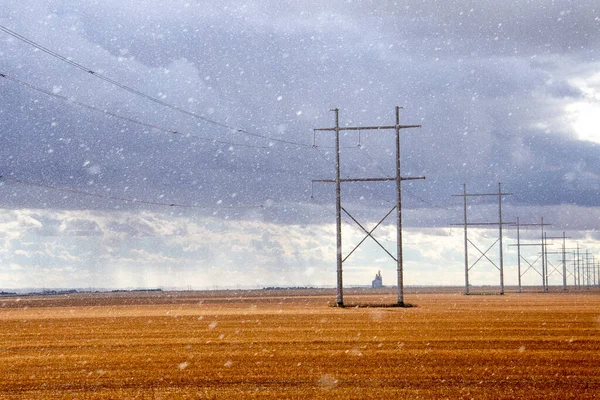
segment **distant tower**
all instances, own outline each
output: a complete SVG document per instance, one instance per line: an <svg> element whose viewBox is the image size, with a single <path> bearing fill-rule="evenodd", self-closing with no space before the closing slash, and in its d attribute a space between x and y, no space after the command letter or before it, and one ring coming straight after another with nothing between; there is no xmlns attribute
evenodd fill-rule
<svg viewBox="0 0 600 400"><path fill-rule="evenodd" d="M378 272L375 277L375 278L372 282L372 288L381 288L383 287L382 280L381 271L378 271Z"/></svg>

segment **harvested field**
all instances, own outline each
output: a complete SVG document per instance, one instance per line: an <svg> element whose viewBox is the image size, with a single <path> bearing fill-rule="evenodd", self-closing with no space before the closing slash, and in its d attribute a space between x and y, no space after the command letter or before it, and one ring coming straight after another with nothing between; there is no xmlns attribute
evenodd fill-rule
<svg viewBox="0 0 600 400"><path fill-rule="evenodd" d="M332 290L177 292L86 294L64 296L0 297L0 399L93 399L302 398L474 398L478 399L519 398L591 399L600 396L600 292L588 292L508 294L504 296L465 296L458 293L407 293L406 301L417 306L412 308L332 308L336 293ZM346 303L393 303L393 291L347 291Z"/></svg>

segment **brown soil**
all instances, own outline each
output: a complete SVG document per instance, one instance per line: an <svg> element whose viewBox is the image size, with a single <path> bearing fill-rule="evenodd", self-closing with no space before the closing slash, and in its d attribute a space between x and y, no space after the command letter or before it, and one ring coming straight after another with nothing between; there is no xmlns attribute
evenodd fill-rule
<svg viewBox="0 0 600 400"><path fill-rule="evenodd" d="M86 294L0 298L0 399L143 399L350 398L379 399L402 398L474 398L479 399L522 398L591 399L600 396L600 292L508 294L504 296L465 296L458 293L407 293L405 300L416 308L334 308L335 290L293 291L174 292ZM393 304L395 297L393 291L348 291L346 304Z"/></svg>

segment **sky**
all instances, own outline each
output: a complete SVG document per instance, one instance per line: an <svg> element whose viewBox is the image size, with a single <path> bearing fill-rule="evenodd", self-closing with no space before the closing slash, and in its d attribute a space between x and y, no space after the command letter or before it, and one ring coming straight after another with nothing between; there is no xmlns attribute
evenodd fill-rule
<svg viewBox="0 0 600 400"><path fill-rule="evenodd" d="M544 218L550 236L569 236L567 248L578 246L600 258L600 8L596 1L354 1L340 2L280 1L160 1L25 0L2 5L0 22L0 289L39 288L216 288L335 285L335 185L311 181L335 178L334 133L315 129L335 126L334 108L338 108L341 127L395 124L395 106L401 106L401 123L422 126L401 131L401 176L427 178L403 182L404 272L406 285L464 285L464 256L462 199L463 183L469 193L496 193L501 181L503 221L537 225ZM341 178L392 177L395 173L394 131L343 131L341 140ZM342 206L369 230L395 205L395 187L391 182L343 183ZM345 285L368 285L380 269L386 286L395 284L395 262L369 239L343 264ZM497 197L468 198L469 221L498 222ZM517 283L516 228L504 227L505 283ZM482 262L472 267L471 283L497 285L500 277L495 266ZM365 235L348 216L343 217L343 253L348 254ZM392 215L373 234L395 255L395 227ZM497 240L498 229L471 228L469 237L481 250ZM539 226L521 229L523 241L540 242ZM539 284L539 275L532 269L523 275L524 283ZM529 246L524 257L533 262L538 251ZM555 270L550 282L563 283ZM551 248L557 252L562 242L555 240ZM497 260L497 249L492 248L490 258Z"/></svg>

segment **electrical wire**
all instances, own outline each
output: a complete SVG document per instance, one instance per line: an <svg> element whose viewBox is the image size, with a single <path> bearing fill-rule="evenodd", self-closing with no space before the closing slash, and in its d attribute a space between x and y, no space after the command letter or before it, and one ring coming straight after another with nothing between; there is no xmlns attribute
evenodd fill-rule
<svg viewBox="0 0 600 400"><path fill-rule="evenodd" d="M382 168L380 164L375 161L374 158L369 155L360 143L355 147L359 150L359 152L362 154L370 161L371 165L373 165L377 167L385 176L386 177L391 178L391 176Z"/></svg>
<svg viewBox="0 0 600 400"><path fill-rule="evenodd" d="M416 194L407 187L402 188L405 189L409 195L415 198L425 204L433 208L446 210L447 211L454 211L450 209L450 208L434 204L431 202L424 199Z"/></svg>
<svg viewBox="0 0 600 400"><path fill-rule="evenodd" d="M318 146L312 146L312 147L328 164L333 164L333 165L335 169L335 162L332 161L324 154L319 150L322 147ZM340 173L347 177L349 177L349 174L344 171L344 170L340 168Z"/></svg>
<svg viewBox="0 0 600 400"><path fill-rule="evenodd" d="M336 213L336 211L321 203L317 202L313 195L311 193L310 199L311 197L312 202L323 209L329 213L334 214ZM342 222L343 222L348 226L353 228L357 228L356 227L355 223L351 222L343 215L341 217ZM396 241L394 241L384 238L378 238L378 240L383 241L390 243L396 243Z"/></svg>
<svg viewBox="0 0 600 400"><path fill-rule="evenodd" d="M434 205L434 204L424 199L413 192L410 188L405 185L403 188L409 195L415 198L421 202L431 207L436 208L440 208L450 212L450 209L446 207ZM369 155L360 143L356 146L362 155L363 154L371 163L373 165L377 166L382 173L387 177L391 177L374 159L374 158Z"/></svg>
<svg viewBox="0 0 600 400"><path fill-rule="evenodd" d="M0 77L1 77L14 82L20 85L55 98L65 101L69 104L73 104L87 109L93 111L101 113L104 115L119 119L172 134L178 134L209 142L214 145L224 145L254 148L268 148L264 146L258 146L232 142L218 140L191 134L184 134L181 132L162 127L110 112L91 105L73 100L65 96L54 93L18 79L7 75L3 73L0 73Z"/></svg>
<svg viewBox="0 0 600 400"><path fill-rule="evenodd" d="M320 207L327 212L335 215L336 211L321 203L317 202L312 193L311 192L311 196L310 196L312 203ZM347 219L343 214L341 217L342 222L346 223L349 227L354 227L354 224Z"/></svg>
<svg viewBox="0 0 600 400"><path fill-rule="evenodd" d="M326 149L336 149L336 146L328 146L318 145L314 145L311 147L316 147ZM356 147L354 146L339 146L340 150L345 149L353 149Z"/></svg>
<svg viewBox="0 0 600 400"><path fill-rule="evenodd" d="M301 147L308 148L312 147L311 145L272 137L260 134L204 117L198 114L166 102L155 97L149 95L139 90L126 85L115 80L89 68L66 57L50 49L45 47L40 44L17 33L0 24L0 30L21 41L40 50L45 53L95 77L111 84L138 96L146 99L160 105L182 113L189 116L220 127L228 129L233 131L268 140Z"/></svg>
<svg viewBox="0 0 600 400"><path fill-rule="evenodd" d="M383 174L386 178L391 178L390 174L387 173L363 147L360 143L356 146L350 148L355 148L359 150L359 153L363 155L370 163L372 165L376 166ZM415 198L425 204L434 208L441 208L450 211L448 208L435 205L412 192L409 187L404 186L403 189L411 196ZM324 159L329 163L331 161L325 157L325 155L318 151L319 146L312 146L317 150L319 154ZM393 203L389 200L384 200L388 203Z"/></svg>
<svg viewBox="0 0 600 400"><path fill-rule="evenodd" d="M211 206L213 207L206 206L190 205L174 203L160 202L141 200L101 194L88 192L70 188L63 188L51 185L18 178L4 176L0 176L0 181L3 180L30 186L53 190L66 193L93 197L130 203L135 203L149 205L154 205L184 208L207 209L250 209L263 208L263 205L249 206Z"/></svg>
<svg viewBox="0 0 600 400"><path fill-rule="evenodd" d="M264 139L305 148L314 148L327 162L331 162L318 150L318 146L312 145L276 138L260 134L204 117L198 114L166 102L115 80L68 58L24 36L17 33L0 24L0 30L13 37L47 54L80 70L131 93L160 105L182 113L189 116L217 126L237 132ZM4 74L0 74L0 76L48 95L68 101L88 109L100 112L107 115L134 123L174 134L179 132L142 122L128 117L124 117L80 102L75 102L65 97L44 90L22 81L9 77ZM371 163L375 165L387 176L387 174L362 147L360 143L357 147L363 155L369 159ZM192 136L199 139L211 141L217 143L240 146L251 147L259 147L230 142L220 141L196 136ZM133 201L131 200L77 191L71 191L76 193L125 201ZM171 205L175 204L152 202L144 202L148 204ZM416 198L425 203L433 206L432 204L413 194ZM61 189L49 186L47 187L56 190L61 190Z"/></svg>

